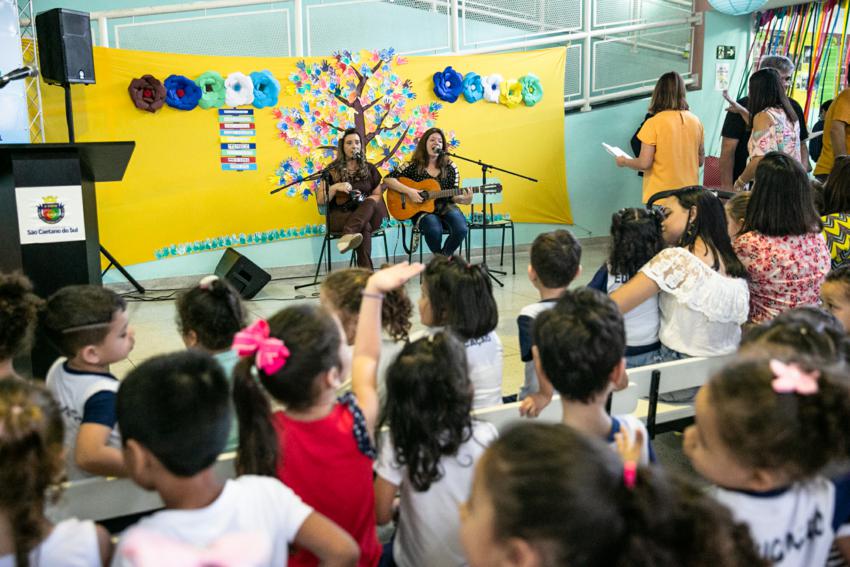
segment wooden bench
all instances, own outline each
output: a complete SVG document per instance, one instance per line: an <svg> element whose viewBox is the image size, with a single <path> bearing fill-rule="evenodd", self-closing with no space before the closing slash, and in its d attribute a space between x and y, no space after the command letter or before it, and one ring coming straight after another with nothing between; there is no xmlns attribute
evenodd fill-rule
<svg viewBox="0 0 850 567"><path fill-rule="evenodd" d="M144 490L127 478L95 477L64 483L62 496L56 504L48 506L47 515L54 522L73 517L101 521L153 511L164 507L159 495L155 492ZM235 452L221 454L214 469L222 480L235 477L234 464Z"/></svg>
<svg viewBox="0 0 850 567"><path fill-rule="evenodd" d="M627 370L629 384L627 388L612 395L609 411L615 415L634 414L646 423L651 438L660 433L681 429L693 420L694 413L693 404L670 404L658 401L660 394L701 386L710 376L731 359L731 356L707 358L691 358L634 368ZM473 412L476 417L494 424L500 431L521 418L519 413L520 401L492 407L479 409ZM560 422L562 415L560 397L556 394L550 403L537 418L547 422Z"/></svg>
<svg viewBox="0 0 850 567"><path fill-rule="evenodd" d="M678 428L693 418L693 406L689 404L666 404L658 401L658 395L672 391L699 386L732 357L693 358L636 368L628 370L629 387L612 395L610 411L615 415L634 414L647 423L650 436ZM56 504L48 507L48 517L54 521L74 517L99 521L145 513L162 508L163 504L157 493L143 490L128 479L99 477L66 483L62 496ZM520 419L518 402L474 410L475 417L494 424L500 431ZM221 454L214 469L221 479L234 478L235 452ZM562 415L560 400L557 394L537 419L549 422L560 422Z"/></svg>

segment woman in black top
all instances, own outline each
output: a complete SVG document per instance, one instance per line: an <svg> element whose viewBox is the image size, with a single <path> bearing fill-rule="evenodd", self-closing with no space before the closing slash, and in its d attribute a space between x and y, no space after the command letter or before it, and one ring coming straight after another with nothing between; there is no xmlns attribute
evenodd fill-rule
<svg viewBox="0 0 850 567"><path fill-rule="evenodd" d="M339 251L343 253L356 248L357 262L358 266L369 269L373 268L371 258L371 240L372 232L378 229L387 215L386 207L382 198L381 176L376 167L365 160L362 139L356 129L346 129L338 143L338 151L336 159L327 166L317 194L318 204L327 204L330 231L343 233L337 244Z"/></svg>
<svg viewBox="0 0 850 567"><path fill-rule="evenodd" d="M419 140L411 160L389 174L384 181L387 188L403 194L415 203L421 203L422 199L418 191L402 184L398 179L404 177L418 182L427 179L435 179L439 182L441 190L458 189L460 178L458 168L442 151L448 147L443 132L437 128L431 128L425 132ZM470 204L472 200L471 192L451 197L436 199L434 213L420 213L413 218L433 254L453 255L465 238L468 231L467 220L456 204ZM443 245L442 238L444 226L450 234Z"/></svg>

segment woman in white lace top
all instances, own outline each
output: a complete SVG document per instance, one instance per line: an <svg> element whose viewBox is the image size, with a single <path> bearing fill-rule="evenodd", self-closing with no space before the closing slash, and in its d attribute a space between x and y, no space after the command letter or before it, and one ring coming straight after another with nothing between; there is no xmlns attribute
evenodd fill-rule
<svg viewBox="0 0 850 567"><path fill-rule="evenodd" d="M748 319L749 295L746 278L746 271L734 253L727 233L724 209L717 197L699 185L656 194L648 205L658 207L664 217L662 225L665 242L670 246L658 253L626 284L611 295L624 314L660 291L661 328L659 333L663 359L675 359L683 356L718 356L734 352L740 342L741 326Z"/></svg>

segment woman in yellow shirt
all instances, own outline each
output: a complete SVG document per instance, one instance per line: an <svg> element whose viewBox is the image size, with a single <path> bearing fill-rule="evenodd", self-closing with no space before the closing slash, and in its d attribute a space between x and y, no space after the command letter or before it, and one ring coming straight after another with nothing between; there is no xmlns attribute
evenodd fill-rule
<svg viewBox="0 0 850 567"><path fill-rule="evenodd" d="M654 116L646 120L637 137L641 142L641 152L636 158L616 157L617 166L643 171L643 203L649 201L653 195L662 191L699 184L699 169L704 163L703 127L699 119L689 111L684 80L677 72L669 72L660 77L654 89L648 112Z"/></svg>

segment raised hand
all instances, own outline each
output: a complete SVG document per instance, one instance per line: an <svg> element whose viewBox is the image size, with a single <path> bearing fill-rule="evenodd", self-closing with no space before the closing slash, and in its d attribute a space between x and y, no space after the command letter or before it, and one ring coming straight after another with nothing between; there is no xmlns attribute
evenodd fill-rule
<svg viewBox="0 0 850 567"><path fill-rule="evenodd" d="M422 272L425 268L425 265L417 262L411 264L406 261L377 271L368 279L365 291L368 293L385 293L398 288L405 284L408 280Z"/></svg>

